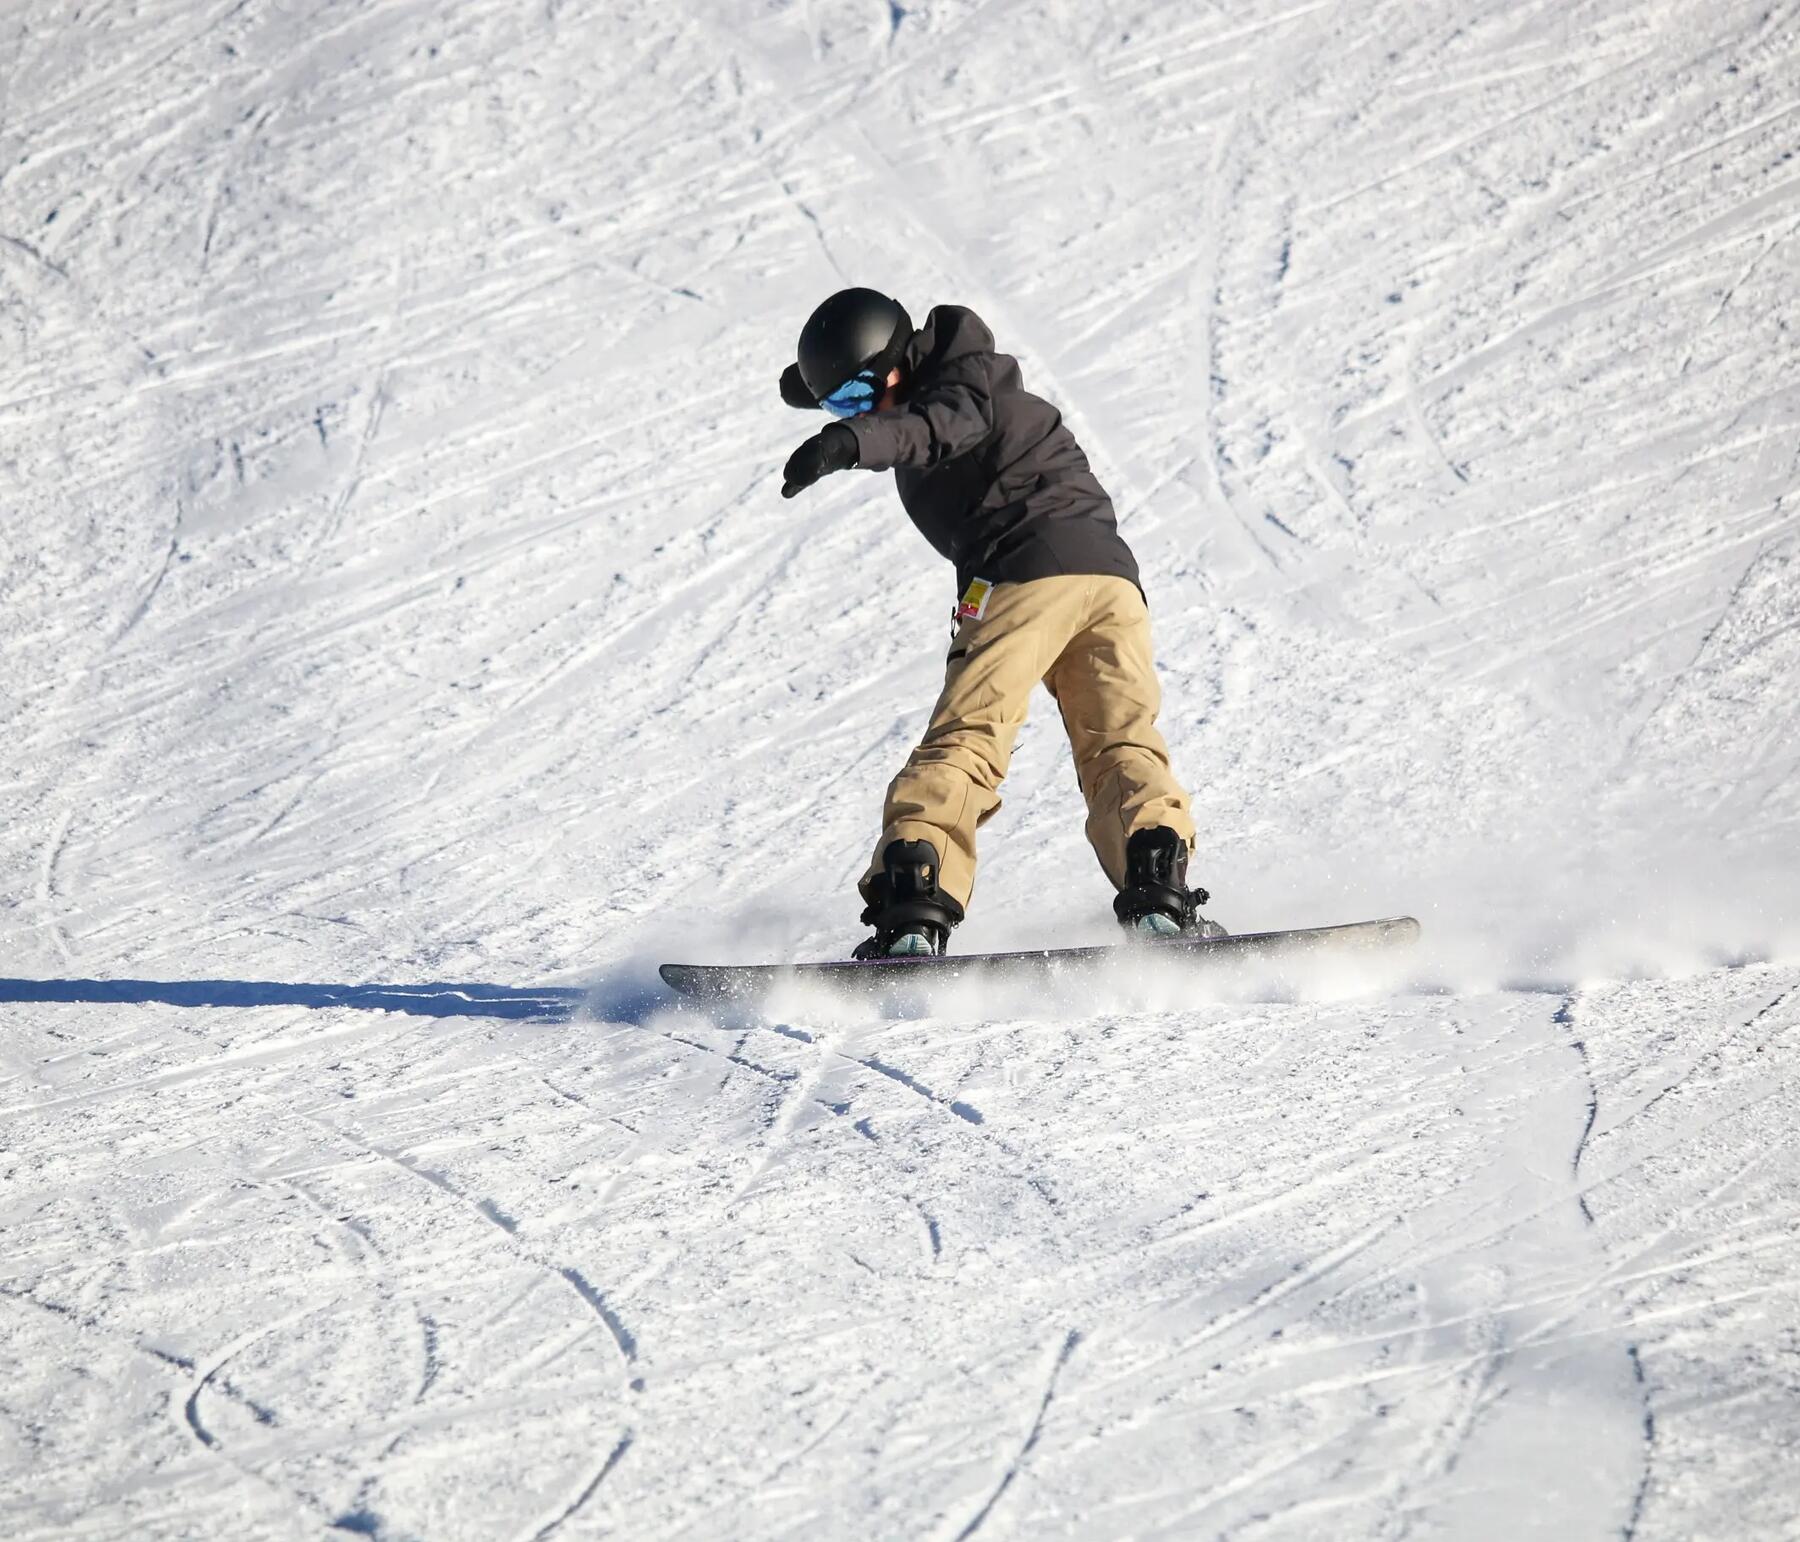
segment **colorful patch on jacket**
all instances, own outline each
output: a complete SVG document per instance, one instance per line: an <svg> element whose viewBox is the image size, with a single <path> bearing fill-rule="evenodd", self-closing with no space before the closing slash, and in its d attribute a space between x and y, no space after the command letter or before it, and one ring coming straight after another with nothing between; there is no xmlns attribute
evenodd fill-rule
<svg viewBox="0 0 1800 1542"><path fill-rule="evenodd" d="M983 617L995 587L994 582L974 577L965 591L957 607L956 615L958 620L978 620Z"/></svg>

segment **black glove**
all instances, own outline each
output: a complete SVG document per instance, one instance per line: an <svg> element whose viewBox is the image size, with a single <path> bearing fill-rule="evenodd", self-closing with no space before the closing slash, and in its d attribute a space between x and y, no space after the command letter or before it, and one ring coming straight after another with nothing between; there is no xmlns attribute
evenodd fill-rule
<svg viewBox="0 0 1800 1542"><path fill-rule="evenodd" d="M779 387L782 400L791 407L802 409L817 409L819 405L802 378L797 364L789 364L782 373Z"/></svg>
<svg viewBox="0 0 1800 1542"><path fill-rule="evenodd" d="M841 423L833 423L801 444L789 457L784 468L783 498L791 498L826 475L854 467L858 460L859 442L854 432Z"/></svg>

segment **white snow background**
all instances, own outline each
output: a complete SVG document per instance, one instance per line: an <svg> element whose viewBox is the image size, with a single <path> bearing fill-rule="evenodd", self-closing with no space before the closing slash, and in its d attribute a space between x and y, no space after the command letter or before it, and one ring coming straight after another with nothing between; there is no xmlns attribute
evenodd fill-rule
<svg viewBox="0 0 1800 1542"><path fill-rule="evenodd" d="M894 0L347 0L11 0L0 12L0 1525L7 1538L1153 1537L1678 1539L1800 1537L1800 8L1788 0ZM885 784L921 726L941 673L952 584L880 480L850 473L783 503L780 462L816 421L781 407L774 384L809 307L848 281L975 308L1080 431L1145 569L1177 767L1195 790L1214 914L1236 930L1416 912L1426 942L1389 975L956 996L909 1016L799 999L708 1017L665 996L657 961L842 956ZM964 949L1106 940L1112 925L1055 714L1041 697L995 821Z"/></svg>

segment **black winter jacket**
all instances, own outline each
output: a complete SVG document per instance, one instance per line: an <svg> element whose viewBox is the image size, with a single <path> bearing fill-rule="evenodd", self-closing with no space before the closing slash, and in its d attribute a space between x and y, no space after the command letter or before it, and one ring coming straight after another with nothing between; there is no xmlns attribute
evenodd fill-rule
<svg viewBox="0 0 1800 1542"><path fill-rule="evenodd" d="M1113 505L1056 407L1024 389L1016 359L996 352L993 334L974 312L956 305L933 308L904 354L905 397L896 408L845 420L858 442L858 467L873 470L895 469L898 493L908 514L933 547L956 565L959 593L975 578L1008 584L1059 575L1114 575L1141 586L1134 557L1117 529Z"/></svg>

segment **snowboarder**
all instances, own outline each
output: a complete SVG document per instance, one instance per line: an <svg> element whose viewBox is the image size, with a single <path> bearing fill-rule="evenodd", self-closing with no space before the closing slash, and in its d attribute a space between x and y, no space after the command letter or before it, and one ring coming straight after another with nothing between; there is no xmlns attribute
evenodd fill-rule
<svg viewBox="0 0 1800 1542"><path fill-rule="evenodd" d="M1188 796L1171 771L1166 745L1155 724L1161 694L1153 663L1148 612L1134 557L1118 531L1111 502L1056 407L1024 389L1017 360L997 352L990 329L968 308L938 305L916 331L900 303L868 288L832 294L807 320L779 390L790 407L823 408L838 419L802 443L786 461L782 495L791 498L832 472L893 469L902 505L933 548L955 564L959 599L944 685L923 738L888 788L876 854L859 887L874 934L855 949L856 958L942 953L970 898L976 868L976 831L1000 806L998 791L1034 685L1042 679L1060 707L1089 814L1085 832L1117 894L1114 911L1123 927L1151 937L1223 934L1197 910L1208 896L1185 885L1195 834Z"/></svg>

